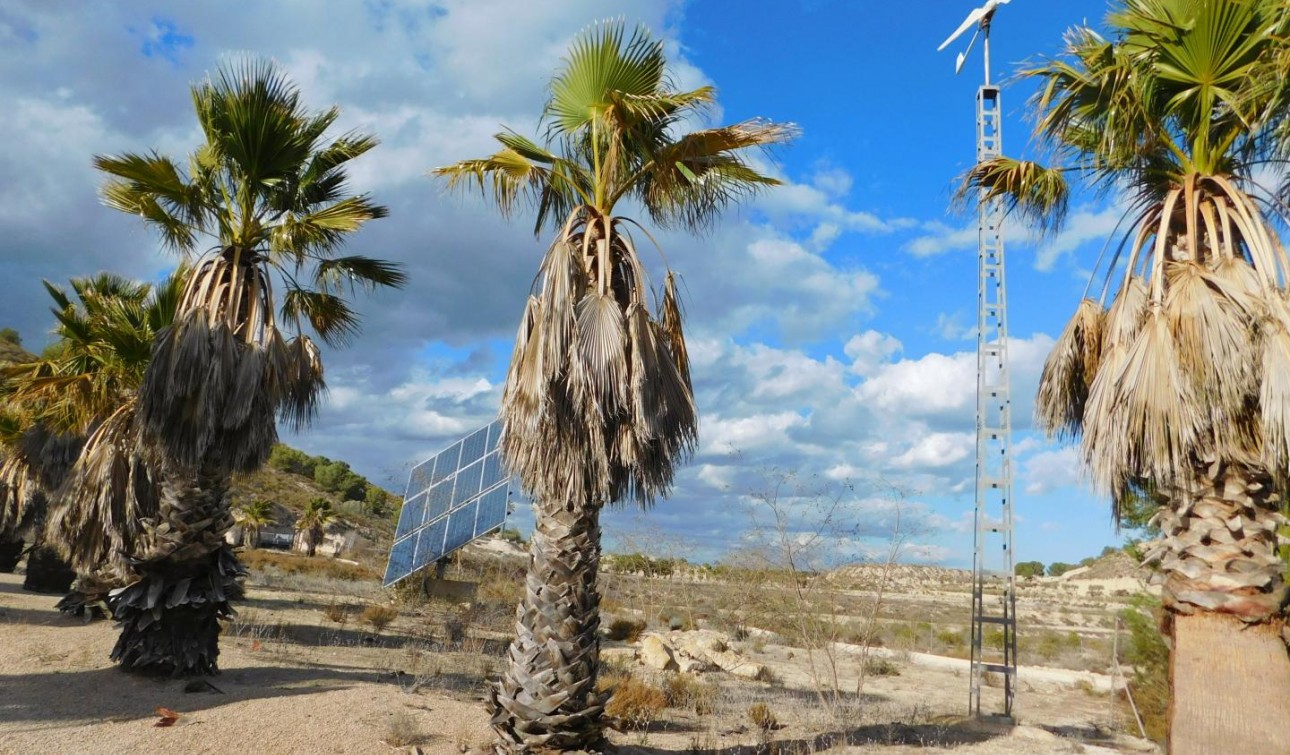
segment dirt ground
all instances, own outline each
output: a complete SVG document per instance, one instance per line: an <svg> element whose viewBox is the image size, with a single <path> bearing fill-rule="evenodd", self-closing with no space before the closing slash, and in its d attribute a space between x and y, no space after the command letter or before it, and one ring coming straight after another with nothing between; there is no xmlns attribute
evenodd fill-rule
<svg viewBox="0 0 1290 755"><path fill-rule="evenodd" d="M466 637L449 646L431 639L423 618L407 610L379 635L356 620L341 624L326 618L332 595L253 588L221 640L220 674L211 687L122 674L107 659L117 633L110 624L65 618L52 608L57 597L23 592L20 574L0 576L0 753L385 753L401 751L443 754L479 751L490 739L481 697L482 683L500 670L502 642ZM993 728L965 720L967 673L949 659L902 658L900 675L871 677L862 696L849 700L845 731L838 733L816 695L803 650L757 642L757 651L742 649L774 672L773 683L744 680L719 671L701 675L720 692L706 715L676 710L635 730L610 735L623 753L717 752L726 755L763 752L912 753L941 748L966 755L1152 751L1147 743L1108 733L1110 698L1072 677L1022 673L1018 707L1020 727ZM747 710L758 702L772 710L780 724L768 733L749 725ZM839 655L840 687L852 685L860 664L843 650ZM628 667L633 664L634 646L606 642L605 655ZM158 706L181 714L171 727L158 727Z"/></svg>

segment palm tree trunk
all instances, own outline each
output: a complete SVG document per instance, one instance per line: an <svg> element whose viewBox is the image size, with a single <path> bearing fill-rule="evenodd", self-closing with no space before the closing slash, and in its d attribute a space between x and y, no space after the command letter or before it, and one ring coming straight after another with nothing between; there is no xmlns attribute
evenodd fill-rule
<svg viewBox="0 0 1290 755"><path fill-rule="evenodd" d="M0 572L5 573L13 573L22 556L24 541L20 538L14 538L12 539L4 538L0 540Z"/></svg>
<svg viewBox="0 0 1290 755"><path fill-rule="evenodd" d="M27 560L26 576L23 585L23 589L34 592L49 594L63 594L69 591L76 574L68 562L61 558L55 549L42 543L38 540L28 555Z"/></svg>
<svg viewBox="0 0 1290 755"><path fill-rule="evenodd" d="M234 525L227 501L228 480L215 464L193 473L167 473L161 477L159 517L146 525L141 556L130 560L138 579L111 598L110 606L122 632L110 657L126 670L185 676L217 673L219 621L234 614L229 601L242 596L241 578L245 573L223 536Z"/></svg>
<svg viewBox="0 0 1290 755"><path fill-rule="evenodd" d="M603 744L601 717L608 696L595 691L599 661L599 596L596 584L600 551L599 508L590 505L539 503L536 529L530 543L530 561L526 582L526 592L517 611L516 637L510 647L508 667L500 682L489 690L493 727L499 738L496 748L499 753L524 753L538 751L595 750Z"/></svg>
<svg viewBox="0 0 1290 755"><path fill-rule="evenodd" d="M1216 461L1196 466L1192 482L1175 492L1176 500L1159 514L1164 537L1159 550L1167 633L1173 642L1170 658L1171 699L1169 733L1170 753L1250 752L1290 752L1290 659L1282 633L1285 624L1281 611L1287 592L1277 551L1277 530L1283 520L1279 512L1279 498L1267 473L1258 467Z"/></svg>

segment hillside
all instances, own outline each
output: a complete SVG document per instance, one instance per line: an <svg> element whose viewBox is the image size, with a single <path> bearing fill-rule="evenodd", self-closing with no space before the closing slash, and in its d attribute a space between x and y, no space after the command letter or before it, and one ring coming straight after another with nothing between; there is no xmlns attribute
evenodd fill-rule
<svg viewBox="0 0 1290 755"><path fill-rule="evenodd" d="M345 526L352 527L383 558L392 541L398 515L399 497L384 490L385 503L374 511L366 501L346 500L342 494L326 489L313 479L307 476L277 468L267 463L261 470L251 474L235 476L230 491L230 504L235 509L254 500L268 500L274 504L274 517L279 525L293 524L310 500L320 497L329 500Z"/></svg>
<svg viewBox="0 0 1290 755"><path fill-rule="evenodd" d="M30 353L21 346L20 340L15 340L16 334L11 337L5 337L12 333L11 329L0 329L0 364L26 362L37 358L35 354Z"/></svg>

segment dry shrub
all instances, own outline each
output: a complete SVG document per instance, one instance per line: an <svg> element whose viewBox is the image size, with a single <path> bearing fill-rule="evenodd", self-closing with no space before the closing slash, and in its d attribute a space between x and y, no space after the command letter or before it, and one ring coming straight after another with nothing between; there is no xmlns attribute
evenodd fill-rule
<svg viewBox="0 0 1290 755"><path fill-rule="evenodd" d="M700 716L712 714L719 691L715 684L704 682L685 674L670 675L662 688L668 707L689 710Z"/></svg>
<svg viewBox="0 0 1290 755"><path fill-rule="evenodd" d="M869 656L864 663L864 673L869 676L899 676L901 672L900 668L893 662L887 658L875 656Z"/></svg>
<svg viewBox="0 0 1290 755"><path fill-rule="evenodd" d="M617 684L612 697L606 707L604 712L620 721L626 729L639 729L647 727L667 705L667 698L664 691L632 676L628 676Z"/></svg>
<svg viewBox="0 0 1290 755"><path fill-rule="evenodd" d="M634 642L638 640L641 634L647 627L646 621L620 618L611 622L607 628L606 635L608 639L616 641Z"/></svg>
<svg viewBox="0 0 1290 755"><path fill-rule="evenodd" d="M773 685L777 685L782 681L778 675L768 667L764 666L759 669L756 675L752 677L754 681L762 682Z"/></svg>
<svg viewBox="0 0 1290 755"><path fill-rule="evenodd" d="M522 576L517 579L514 570L499 567L487 570L476 589L476 600L481 603L505 606L513 606L518 604L523 596L525 582Z"/></svg>
<svg viewBox="0 0 1290 755"><path fill-rule="evenodd" d="M302 555L258 549L240 552L239 557L240 562L253 572L272 568L284 574L317 576L348 581L378 580L382 575L375 569L366 565L324 558L311 558Z"/></svg>
<svg viewBox="0 0 1290 755"><path fill-rule="evenodd" d="M407 713L402 711L392 714L386 725L386 731L382 741L393 747L405 747L422 743L427 739L427 735L421 731L414 717Z"/></svg>
<svg viewBox="0 0 1290 755"><path fill-rule="evenodd" d="M343 625L346 623L350 615L349 606L332 602L325 607L323 611L326 618L331 621Z"/></svg>
<svg viewBox="0 0 1290 755"><path fill-rule="evenodd" d="M384 630L398 615L398 610L392 606L372 604L366 607L361 615L361 619L370 624L374 629L378 633Z"/></svg>
<svg viewBox="0 0 1290 755"><path fill-rule="evenodd" d="M779 724L777 718L767 705L762 702L758 702L751 705L747 711L747 717L752 724L761 731L766 732L778 728Z"/></svg>

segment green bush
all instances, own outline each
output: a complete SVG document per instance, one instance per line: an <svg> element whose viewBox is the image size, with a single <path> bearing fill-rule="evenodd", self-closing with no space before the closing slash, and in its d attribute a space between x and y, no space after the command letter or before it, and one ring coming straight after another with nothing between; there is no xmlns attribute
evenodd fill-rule
<svg viewBox="0 0 1290 755"><path fill-rule="evenodd" d="M1045 572L1044 563L1037 561L1020 562L1015 565L1015 573L1017 577L1024 578L1030 578L1043 576Z"/></svg>
<svg viewBox="0 0 1290 755"><path fill-rule="evenodd" d="M1170 697L1168 670L1169 650L1159 630L1158 618L1161 608L1158 600L1148 595L1139 595L1132 600L1131 607L1122 610L1119 616L1129 635L1128 641L1120 644L1121 662L1135 667L1129 686L1149 739L1164 744L1167 728L1167 720ZM1120 692L1119 697L1126 721L1134 720L1127 701ZM1136 723L1129 731L1136 734Z"/></svg>

